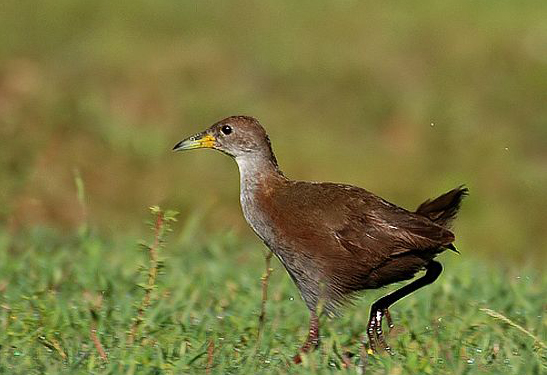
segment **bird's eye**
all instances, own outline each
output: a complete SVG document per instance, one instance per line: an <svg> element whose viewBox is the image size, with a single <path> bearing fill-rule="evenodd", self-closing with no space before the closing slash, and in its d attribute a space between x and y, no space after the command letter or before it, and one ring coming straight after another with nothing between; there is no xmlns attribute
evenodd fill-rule
<svg viewBox="0 0 547 375"><path fill-rule="evenodd" d="M232 127L228 125L223 125L221 129L221 130L224 135L228 135L232 133Z"/></svg>

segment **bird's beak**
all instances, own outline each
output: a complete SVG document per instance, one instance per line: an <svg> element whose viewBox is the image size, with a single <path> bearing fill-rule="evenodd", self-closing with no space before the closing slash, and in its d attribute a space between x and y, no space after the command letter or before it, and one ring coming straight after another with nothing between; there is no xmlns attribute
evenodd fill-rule
<svg viewBox="0 0 547 375"><path fill-rule="evenodd" d="M201 148L214 148L216 144L216 140L215 137L205 132L201 132L179 142L174 146L173 151L178 151L194 149Z"/></svg>

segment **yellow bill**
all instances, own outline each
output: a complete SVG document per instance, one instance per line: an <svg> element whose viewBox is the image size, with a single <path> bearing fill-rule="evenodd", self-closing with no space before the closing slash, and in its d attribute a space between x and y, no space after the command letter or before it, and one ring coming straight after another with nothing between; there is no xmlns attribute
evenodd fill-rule
<svg viewBox="0 0 547 375"><path fill-rule="evenodd" d="M179 142L174 146L173 150L178 151L194 149L201 148L214 148L216 143L215 137L209 134L203 133L199 133L186 139Z"/></svg>

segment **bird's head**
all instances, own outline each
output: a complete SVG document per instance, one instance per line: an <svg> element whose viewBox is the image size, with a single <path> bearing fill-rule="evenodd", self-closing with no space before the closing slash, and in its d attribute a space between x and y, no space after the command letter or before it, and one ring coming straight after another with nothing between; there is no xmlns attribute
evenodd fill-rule
<svg viewBox="0 0 547 375"><path fill-rule="evenodd" d="M264 155L272 158L273 156L269 139L264 129L259 122L255 118L247 116L231 116L220 121L214 124L207 129L199 133L193 135L177 143L172 150L179 151L202 148L212 148L223 152L235 158L259 155Z"/></svg>

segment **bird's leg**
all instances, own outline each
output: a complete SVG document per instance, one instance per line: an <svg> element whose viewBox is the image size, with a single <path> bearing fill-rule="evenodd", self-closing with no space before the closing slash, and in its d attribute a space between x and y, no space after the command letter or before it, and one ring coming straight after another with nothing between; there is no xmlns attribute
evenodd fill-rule
<svg viewBox="0 0 547 375"><path fill-rule="evenodd" d="M293 358L294 363L298 364L302 362L301 353L307 353L311 351L316 349L319 345L319 319L315 312L311 312L309 330L308 336L306 340L300 349L298 354Z"/></svg>
<svg viewBox="0 0 547 375"><path fill-rule="evenodd" d="M385 315L391 329L393 325L388 309L391 305L400 299L417 290L433 282L438 278L442 271L442 266L439 262L431 261L426 267L426 271L425 275L395 291L381 298L372 304L369 322L367 328L367 334L370 345L370 349L376 353L376 344L382 346L388 353L392 354L391 349L387 344L383 336L382 327L382 320Z"/></svg>

